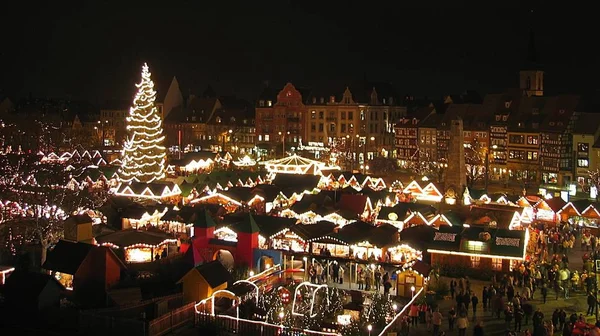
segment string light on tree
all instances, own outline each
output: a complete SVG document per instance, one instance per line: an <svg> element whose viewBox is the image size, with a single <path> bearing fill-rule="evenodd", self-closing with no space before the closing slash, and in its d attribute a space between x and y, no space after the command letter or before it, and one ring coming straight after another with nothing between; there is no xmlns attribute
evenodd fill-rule
<svg viewBox="0 0 600 336"><path fill-rule="evenodd" d="M120 180L127 183L134 182L150 183L164 178L166 169L166 150L163 145L164 139L162 121L155 105L156 94L147 63L142 66L141 82L136 85L138 91L133 101L133 105L130 109L129 115L126 119L128 135L122 153L122 164L119 175Z"/></svg>

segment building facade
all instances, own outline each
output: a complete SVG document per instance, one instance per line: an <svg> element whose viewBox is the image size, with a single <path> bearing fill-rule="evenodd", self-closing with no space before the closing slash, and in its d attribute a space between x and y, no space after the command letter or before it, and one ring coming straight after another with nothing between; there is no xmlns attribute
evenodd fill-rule
<svg viewBox="0 0 600 336"><path fill-rule="evenodd" d="M262 154L271 155L283 155L284 147L286 152L292 147L296 147L305 138L306 110L302 93L291 83L287 83L282 90L275 90L271 88L265 88L257 101L256 112L256 136L257 144Z"/></svg>

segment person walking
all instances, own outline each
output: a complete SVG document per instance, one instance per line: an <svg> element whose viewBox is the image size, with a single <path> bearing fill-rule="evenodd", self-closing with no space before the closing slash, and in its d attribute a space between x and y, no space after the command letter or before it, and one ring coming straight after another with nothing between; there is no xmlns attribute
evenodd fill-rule
<svg viewBox="0 0 600 336"><path fill-rule="evenodd" d="M488 302L489 296L488 298L489 293L487 288L488 287L484 286L482 292L482 299L483 311L486 312L487 310Z"/></svg>
<svg viewBox="0 0 600 336"><path fill-rule="evenodd" d="M541 292L543 300L544 305L545 304L547 299L548 291L547 284L545 283L542 285Z"/></svg>
<svg viewBox="0 0 600 336"><path fill-rule="evenodd" d="M505 318L505 329L507 332L510 331L511 323L513 319L514 315L513 311L511 309L509 305L504 312Z"/></svg>
<svg viewBox="0 0 600 336"><path fill-rule="evenodd" d="M475 321L476 315L476 309L479 301L478 300L477 296L473 294L473 296L471 298L472 307L473 315L473 321Z"/></svg>
<svg viewBox="0 0 600 336"><path fill-rule="evenodd" d="M482 323L480 320L475 326L473 330L473 336L484 336L484 332Z"/></svg>
<svg viewBox="0 0 600 336"><path fill-rule="evenodd" d="M456 312L454 307L452 307L448 314L449 330L449 331L453 331L456 317Z"/></svg>
<svg viewBox="0 0 600 336"><path fill-rule="evenodd" d="M453 278L450 282L450 290L451 298L454 299L455 297L455 293L456 287L457 285L455 280Z"/></svg>
<svg viewBox="0 0 600 336"><path fill-rule="evenodd" d="M377 268L374 273L374 281L375 289L378 293L380 291L381 283L381 277L382 275L379 268Z"/></svg>
<svg viewBox="0 0 600 336"><path fill-rule="evenodd" d="M433 336L438 336L441 328L443 317L441 313L439 312L439 308L436 308L435 312L433 312L432 317L433 332Z"/></svg>
<svg viewBox="0 0 600 336"><path fill-rule="evenodd" d="M587 313L588 317L590 315L594 315L595 308L597 304L596 298L595 297L591 291L588 295L587 300L588 308Z"/></svg>
<svg viewBox="0 0 600 336"><path fill-rule="evenodd" d="M461 316L457 319L456 324L456 325L459 331L458 336L466 336L466 330L468 327L468 320L466 316Z"/></svg>
<svg viewBox="0 0 600 336"><path fill-rule="evenodd" d="M419 313L419 308L417 304L415 303L413 303L410 307L409 313L410 321L412 326L417 326L418 319Z"/></svg>
<svg viewBox="0 0 600 336"><path fill-rule="evenodd" d="M521 330L522 321L524 314L523 310L521 308L517 307L515 310L514 317L515 322L514 325L515 332L520 332Z"/></svg>

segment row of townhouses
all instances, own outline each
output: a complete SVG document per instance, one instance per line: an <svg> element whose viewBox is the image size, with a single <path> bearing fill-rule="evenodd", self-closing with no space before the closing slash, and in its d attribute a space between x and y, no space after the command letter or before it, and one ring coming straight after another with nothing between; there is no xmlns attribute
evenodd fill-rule
<svg viewBox="0 0 600 336"><path fill-rule="evenodd" d="M519 89L509 90L502 94L487 94L480 103L453 103L450 97L442 104L435 104L415 110L395 124L396 154L401 165L409 165L414 161L429 160L448 162L449 121L459 118L463 120L464 144L479 154L489 166L490 178L501 180L517 180L561 187L574 183L584 186L589 184L589 171L597 168L600 155L600 114L588 111L579 95L544 96L544 72L535 67L520 72Z"/></svg>

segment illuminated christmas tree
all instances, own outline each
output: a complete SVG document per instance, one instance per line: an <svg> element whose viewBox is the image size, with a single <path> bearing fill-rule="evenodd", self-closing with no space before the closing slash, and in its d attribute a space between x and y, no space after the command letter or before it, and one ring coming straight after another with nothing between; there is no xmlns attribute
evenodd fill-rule
<svg viewBox="0 0 600 336"><path fill-rule="evenodd" d="M156 91L153 90L154 85L147 64L142 66L141 82L137 85L138 91L133 101L133 105L130 109L129 116L126 118L128 135L122 153L122 165L119 173L119 177L122 182L137 182L148 183L165 178L166 156L166 151L163 145L164 138L161 118L158 113L154 103L156 98Z"/></svg>

